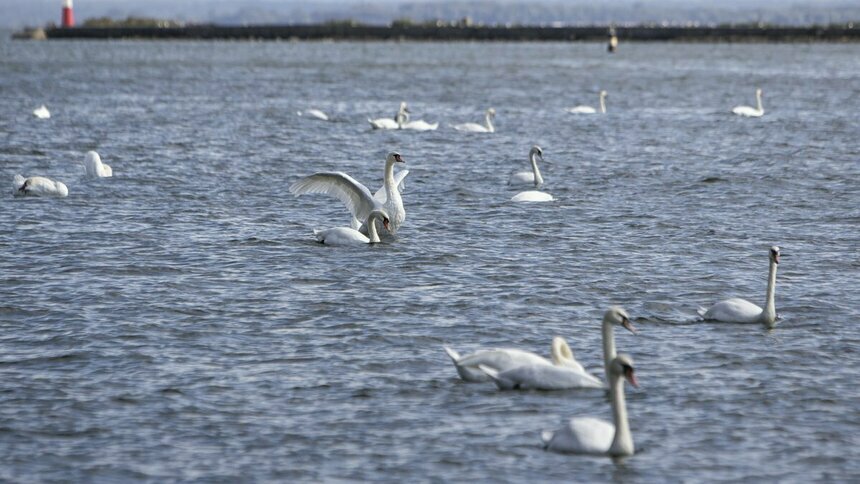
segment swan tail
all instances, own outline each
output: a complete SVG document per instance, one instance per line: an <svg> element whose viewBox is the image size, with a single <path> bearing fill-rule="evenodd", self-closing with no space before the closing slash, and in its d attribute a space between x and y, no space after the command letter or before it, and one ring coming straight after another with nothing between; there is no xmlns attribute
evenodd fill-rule
<svg viewBox="0 0 860 484"><path fill-rule="evenodd" d="M446 353L451 359L454 363L456 366L460 359L460 355L454 350L446 346L443 346L443 348Z"/></svg>
<svg viewBox="0 0 860 484"><path fill-rule="evenodd" d="M546 430L541 432L541 438L543 445L543 449L548 449L550 443L554 437L556 432L548 430Z"/></svg>
<svg viewBox="0 0 860 484"><path fill-rule="evenodd" d="M509 390L517 387L512 382L501 377L497 369L495 369L486 365L478 365L478 368L485 374L496 384L498 388L504 390Z"/></svg>
<svg viewBox="0 0 860 484"><path fill-rule="evenodd" d="M25 180L26 180L22 175L18 174L17 173L14 177L13 182L13 191L16 192L20 190L23 186L25 184Z"/></svg>
<svg viewBox="0 0 860 484"><path fill-rule="evenodd" d="M703 318L704 318L706 313L707 313L707 309L703 307L699 307L696 311L699 316Z"/></svg>

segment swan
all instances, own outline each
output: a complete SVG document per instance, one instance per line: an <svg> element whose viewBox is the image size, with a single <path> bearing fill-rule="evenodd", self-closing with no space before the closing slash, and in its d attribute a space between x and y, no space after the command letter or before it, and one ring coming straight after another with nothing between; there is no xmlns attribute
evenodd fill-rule
<svg viewBox="0 0 860 484"><path fill-rule="evenodd" d="M543 161L542 154L542 149L536 145L531 148L529 154L529 158L532 165L532 172L521 172L513 174L508 184L514 183L527 182L531 181L537 189L542 185L544 181L540 173L537 162L538 160ZM545 202L554 200L551 194L535 190L527 190L516 194L511 200L514 202Z"/></svg>
<svg viewBox="0 0 860 484"><path fill-rule="evenodd" d="M603 455L615 457L634 455L634 446L627 415L624 388L625 378L633 387L638 387L633 360L629 355L621 354L612 360L608 366L611 406L613 413L613 423L590 417L571 418L565 426L555 431L544 431L541 436L545 449L556 452Z"/></svg>
<svg viewBox="0 0 860 484"><path fill-rule="evenodd" d="M61 182L52 180L41 176L24 177L19 174L14 176L13 183L13 196L47 196L66 197L68 194L68 189L66 185Z"/></svg>
<svg viewBox="0 0 860 484"><path fill-rule="evenodd" d="M766 296L765 310L750 302L739 298L731 298L717 303L708 309L700 308L697 312L706 320L711 320L723 322L746 323L760 323L769 328L775 327L777 319L774 300L777 268L780 258L780 247L772 246L769 253L769 272Z"/></svg>
<svg viewBox="0 0 860 484"><path fill-rule="evenodd" d="M328 115L321 111L316 109L308 109L304 111L298 111L297 114L299 116L307 115L321 120L328 121L329 119Z"/></svg>
<svg viewBox="0 0 860 484"><path fill-rule="evenodd" d="M570 348L564 339L558 336L552 339L551 350L551 361L534 353L516 349L502 348L497 348L486 350L479 350L468 355L462 356L447 346L443 347L445 351L452 361L461 379L470 382L480 382L489 381L490 377L478 367L483 366L498 371L503 371L526 364L545 365L549 366L554 365L566 367L580 371L584 371L582 365L576 361Z"/></svg>
<svg viewBox="0 0 860 484"><path fill-rule="evenodd" d="M315 229L313 232L318 242L328 245L351 245L379 243L381 241L376 228L376 221L380 221L387 230L389 227L389 219L384 210L375 210L370 213L365 225L369 228L369 237L354 229L349 227L342 227L320 230Z"/></svg>
<svg viewBox="0 0 860 484"><path fill-rule="evenodd" d="M400 108L394 118L384 118L372 119L368 118L368 121L371 125L373 129L402 129L403 125L408 122L409 117L408 115L409 111L406 102L400 102Z"/></svg>
<svg viewBox="0 0 860 484"><path fill-rule="evenodd" d="M37 118L42 119L49 119L51 116L49 111L45 105L43 104L38 108L33 111L33 115Z"/></svg>
<svg viewBox="0 0 860 484"><path fill-rule="evenodd" d="M755 108L748 106L737 106L732 109L732 113L742 116L749 117L759 117L763 116L764 112L761 99L762 93L762 89L758 88L760 89L756 89L756 95L757 107Z"/></svg>
<svg viewBox="0 0 860 484"><path fill-rule="evenodd" d="M478 367L490 376L499 388L504 390L517 389L557 390L576 388L604 388L603 383L598 379L584 370L581 366L577 369L561 366L524 364L508 370L498 371L488 365ZM605 313L602 322L602 334L604 357L604 365L606 369L616 355L613 326L620 325L632 333L636 332L625 310L617 306L609 308ZM607 381L609 381L609 376L607 371Z"/></svg>
<svg viewBox="0 0 860 484"><path fill-rule="evenodd" d="M84 165L86 172L86 176L91 178L112 177L112 169L109 165L102 163L101 159L98 153L94 151L88 151L85 156Z"/></svg>
<svg viewBox="0 0 860 484"><path fill-rule="evenodd" d="M593 107L584 105L580 105L572 108L568 108L567 111L574 114L593 114L597 113L597 109ZM605 99L608 95L606 90L601 90L599 94L599 110L601 114L606 114Z"/></svg>
<svg viewBox="0 0 860 484"><path fill-rule="evenodd" d="M496 113L493 108L489 108L486 112L485 117L485 125L474 123L466 123L454 125L453 128L458 131L466 132L487 133L494 133L495 131L492 121Z"/></svg>
<svg viewBox="0 0 860 484"><path fill-rule="evenodd" d="M430 131L438 129L439 124L438 122L434 123L429 123L422 120L416 121L407 121L403 123L401 129L413 130L420 131Z"/></svg>
<svg viewBox="0 0 860 484"><path fill-rule="evenodd" d="M551 194L535 190L531 190L527 191L523 191L512 197L511 201L516 202L544 202L553 201L554 199Z"/></svg>
<svg viewBox="0 0 860 484"><path fill-rule="evenodd" d="M405 219L405 211L398 186L399 182L394 179L393 168L394 163L406 163L398 152L392 152L387 155L384 176L384 188L374 196L365 186L343 172L325 172L317 173L301 179L290 186L289 191L297 196L310 193L323 193L335 196L346 204L354 219L366 221L369 217L370 213L376 210L384 210L388 215L390 222L388 229L393 235ZM405 170L398 174L400 183L409 171Z"/></svg>

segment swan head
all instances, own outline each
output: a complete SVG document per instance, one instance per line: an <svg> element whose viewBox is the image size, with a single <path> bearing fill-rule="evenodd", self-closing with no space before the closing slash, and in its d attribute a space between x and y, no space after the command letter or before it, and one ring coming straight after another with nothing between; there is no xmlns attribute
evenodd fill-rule
<svg viewBox="0 0 860 484"><path fill-rule="evenodd" d="M772 246L770 249L770 261L776 264L779 264L780 260L780 248L777 246Z"/></svg>
<svg viewBox="0 0 860 484"><path fill-rule="evenodd" d="M634 362L630 355L621 353L617 355L610 364L609 371L610 377L620 378L623 377L634 387L640 387L636 378Z"/></svg>
<svg viewBox="0 0 860 484"><path fill-rule="evenodd" d="M399 152L390 152L387 156L386 162L390 163L394 163L396 162L401 163L405 163L405 162Z"/></svg>
<svg viewBox="0 0 860 484"><path fill-rule="evenodd" d="M534 145L531 149L529 153L530 156L536 156L541 160L539 161L543 161L542 156L542 150L538 145Z"/></svg>
<svg viewBox="0 0 860 484"><path fill-rule="evenodd" d="M387 212L382 209L378 209L380 210L375 210L371 212L368 219L371 224L376 219L380 220L383 226L386 230L390 231L390 220Z"/></svg>
<svg viewBox="0 0 860 484"><path fill-rule="evenodd" d="M101 162L100 155L95 151L90 151L86 153L85 158L85 163L88 164L100 164Z"/></svg>
<svg viewBox="0 0 860 484"><path fill-rule="evenodd" d="M601 98L604 98L608 97L608 94L606 90L601 90L599 94Z"/></svg>
<svg viewBox="0 0 860 484"><path fill-rule="evenodd" d="M496 113L495 109L493 108L489 108L487 111L487 115L491 117L494 117Z"/></svg>
<svg viewBox="0 0 860 484"><path fill-rule="evenodd" d="M410 112L407 107L407 103L406 102L402 102L401 101L399 110L402 112Z"/></svg>
<svg viewBox="0 0 860 484"><path fill-rule="evenodd" d="M620 325L635 335L637 332L636 328L632 324L629 315L624 309L618 306L613 306L607 310L604 316L604 322L608 322L614 325Z"/></svg>
<svg viewBox="0 0 860 484"><path fill-rule="evenodd" d="M761 88L757 88L756 91L756 96L761 96L763 92Z"/></svg>
<svg viewBox="0 0 860 484"><path fill-rule="evenodd" d="M551 348L551 355L554 365L560 365L566 361L570 361L575 359L572 351L564 338L557 336L553 338Z"/></svg>

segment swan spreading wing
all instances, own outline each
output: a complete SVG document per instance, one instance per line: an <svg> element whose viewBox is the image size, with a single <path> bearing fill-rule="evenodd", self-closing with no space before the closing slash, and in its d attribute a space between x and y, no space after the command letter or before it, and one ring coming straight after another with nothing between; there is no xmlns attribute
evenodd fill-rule
<svg viewBox="0 0 860 484"><path fill-rule="evenodd" d="M382 208L382 204L373 198L369 190L363 185L348 175L342 172L321 172L301 179L290 186L290 192L297 196L304 194L319 193L331 195L341 200L356 219L365 220L369 217L372 211Z"/></svg>

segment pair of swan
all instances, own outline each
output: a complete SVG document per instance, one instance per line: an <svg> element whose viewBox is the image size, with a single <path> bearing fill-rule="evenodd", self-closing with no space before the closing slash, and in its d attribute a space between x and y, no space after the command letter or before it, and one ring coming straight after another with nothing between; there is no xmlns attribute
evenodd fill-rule
<svg viewBox="0 0 860 484"><path fill-rule="evenodd" d="M394 119L388 118L368 119L373 129L385 129L389 130L400 129L423 131L437 130L439 123L428 123L422 120L414 121L409 120L409 112L406 102L401 102L400 107Z"/></svg>
<svg viewBox="0 0 860 484"><path fill-rule="evenodd" d="M454 350L446 346L443 348L452 361L461 379L468 382L483 382L492 380L487 370L502 372L525 365L541 365L565 367L575 371L584 372L582 365L576 361L568 344L563 338L557 336L553 338L551 346L551 360L531 352L509 348L496 348L485 350L480 350L465 356L461 356Z"/></svg>
<svg viewBox="0 0 860 484"><path fill-rule="evenodd" d="M596 114L598 110L591 106L584 105L580 105L575 107L566 109L568 112L574 114ZM601 90L599 94L599 111L601 114L605 114L606 112L605 98L608 96L607 91Z"/></svg>
<svg viewBox="0 0 860 484"><path fill-rule="evenodd" d="M13 180L13 196L43 196L64 197L68 196L68 188L64 183L40 176L24 177L18 173Z"/></svg>
<svg viewBox="0 0 860 484"><path fill-rule="evenodd" d="M763 116L764 112L761 99L762 93L762 89L758 88L760 89L756 89L756 96L757 106L754 108L750 106L737 106L732 109L732 113L742 116L747 117L759 117Z"/></svg>
<svg viewBox="0 0 860 484"><path fill-rule="evenodd" d="M775 290L777 267L780 261L780 247L772 246L769 251L769 272L766 295L766 300L764 309L746 300L738 298L732 298L718 302L708 309L701 308L697 311L703 319L724 322L756 324L762 324L768 328L776 327L777 319L775 304Z"/></svg>
<svg viewBox="0 0 860 484"><path fill-rule="evenodd" d="M464 132L485 133L494 133L495 129L492 121L496 113L494 108L490 108L486 111L485 118L485 126L477 123L466 123L454 125L453 128L458 131Z"/></svg>
<svg viewBox="0 0 860 484"><path fill-rule="evenodd" d="M327 121L330 119L327 114L320 110L316 109L308 109L304 111L297 111L297 116L302 116L306 115L320 120Z"/></svg>
<svg viewBox="0 0 860 484"><path fill-rule="evenodd" d="M45 105L43 104L38 108L33 111L33 114L36 118L41 119L48 119L52 116L51 115L49 111Z"/></svg>
<svg viewBox="0 0 860 484"><path fill-rule="evenodd" d="M384 183L382 188L372 195L368 188L343 172L327 172L317 173L301 179L290 186L289 191L297 196L312 193L322 193L334 196L343 202L353 216L353 227L335 232L342 235L348 233L350 237L340 236L328 238L322 241L329 244L344 243L379 243L378 235L374 238L376 231L375 222L379 221L393 235L405 220L405 210L399 188L409 171L405 169L394 176L394 163L406 163L398 152L392 152L387 155L384 172ZM358 222L363 222L370 238L366 241L355 234L361 235ZM344 232L349 229L354 232Z"/></svg>
<svg viewBox="0 0 860 484"><path fill-rule="evenodd" d="M544 181L542 176L538 167L538 161L543 162L542 153L542 149L538 146L534 144L529 153L529 160L532 167L532 171L523 171L515 173L510 177L509 184L521 184L523 183L534 184L536 188L540 188ZM553 201L552 195L538 190L527 190L516 194L511 200L515 202L538 202Z"/></svg>

